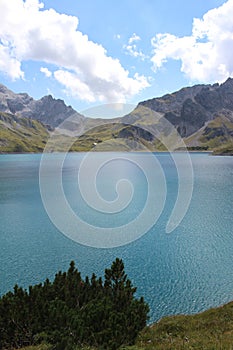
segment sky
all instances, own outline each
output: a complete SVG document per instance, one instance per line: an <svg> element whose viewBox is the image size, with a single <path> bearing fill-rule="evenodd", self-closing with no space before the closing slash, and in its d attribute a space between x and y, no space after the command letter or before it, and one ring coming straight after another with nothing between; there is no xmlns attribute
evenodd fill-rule
<svg viewBox="0 0 233 350"><path fill-rule="evenodd" d="M0 0L0 82L15 92L25 92L34 98L38 99L45 95L51 94L54 98L60 98L80 112L93 107L108 103L136 104L142 101L176 91L185 86L201 84L223 83L229 76L233 76L233 0L224 1L214 0L107 0Z"/></svg>

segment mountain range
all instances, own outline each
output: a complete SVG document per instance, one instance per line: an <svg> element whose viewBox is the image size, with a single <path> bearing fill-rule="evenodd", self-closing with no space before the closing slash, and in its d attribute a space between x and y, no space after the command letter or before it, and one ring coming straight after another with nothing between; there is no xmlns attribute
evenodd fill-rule
<svg viewBox="0 0 233 350"><path fill-rule="evenodd" d="M74 151L87 151L94 148L98 150L123 150L127 151L149 149L154 151L170 149L175 150L182 149L185 145L176 141L182 138L189 150L202 150L213 151L218 154L233 154L233 78L228 78L223 84L203 85L197 85L190 87L185 87L176 92L142 102L130 113L120 118L108 119L101 118L95 119L85 117L66 104L60 99L56 99L49 95L36 100L25 93L14 93L5 86L0 84L0 152L42 152L51 133L60 133L59 125L62 123L77 138L70 149ZM75 116L75 122L71 121Z"/></svg>

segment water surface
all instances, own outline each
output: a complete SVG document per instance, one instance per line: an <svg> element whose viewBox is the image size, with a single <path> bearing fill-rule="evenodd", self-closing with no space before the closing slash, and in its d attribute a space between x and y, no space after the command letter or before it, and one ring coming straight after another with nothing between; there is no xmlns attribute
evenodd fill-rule
<svg viewBox="0 0 233 350"><path fill-rule="evenodd" d="M52 278L57 271L67 269L70 261L74 259L83 277L94 272L98 275L103 274L104 268L108 267L115 257L123 258L128 276L138 288L136 293L145 297L151 307L151 321L155 321L164 315L182 313L193 313L233 300L233 213L232 209L233 187L233 157L215 157L204 154L193 153L191 157L194 170L194 190L189 210L179 227L171 234L164 234L165 228L177 195L177 177L176 170L169 154L156 155L165 172L168 189L166 204L162 214L155 226L141 238L126 246L109 249L99 249L83 246L70 240L57 230L50 220L42 204L39 187L39 167L41 155L0 155L0 294L5 293L16 284L26 287L31 284L42 282L46 277ZM137 169L128 172L135 184L135 197L126 214L116 215L109 220L108 216L92 211L85 206L77 190L77 165L81 160L84 154L70 154L65 164L63 174L64 189L74 211L78 211L84 220L90 220L92 224L104 226L124 224L127 219L135 217L140 212L146 200L146 182L142 172ZM120 174L125 166L122 161L121 166L108 171L107 176L100 176L98 183L101 192L110 200L114 198L113 186L118 168Z"/></svg>

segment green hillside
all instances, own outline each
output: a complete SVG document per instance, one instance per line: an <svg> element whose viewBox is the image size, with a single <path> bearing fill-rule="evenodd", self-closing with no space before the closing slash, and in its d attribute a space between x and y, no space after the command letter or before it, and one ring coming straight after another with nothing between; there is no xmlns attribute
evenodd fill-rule
<svg viewBox="0 0 233 350"><path fill-rule="evenodd" d="M165 151L167 150L163 143L163 139L173 149L180 149L172 130L158 120L154 122L149 109L141 110L139 106L134 112L120 120L114 121L114 120L99 126L97 120L87 120L85 125L86 131L81 136L73 138L69 151L79 152L98 151L141 151L145 150L156 151ZM11 114L0 112L0 153L42 153L50 135L51 128L34 119L20 118ZM208 151L213 151L214 154L222 154L233 155L233 123L231 119L221 115L208 123L202 128L184 140L189 150ZM61 135L58 129L53 137L54 147L50 150L55 151L65 151L68 136ZM70 132L75 134L75 129ZM155 135L159 135L157 139Z"/></svg>
<svg viewBox="0 0 233 350"><path fill-rule="evenodd" d="M217 350L223 349L225 350L232 349L233 345L233 302L232 302L220 307L211 309L199 314L186 316L182 315L164 318L159 322L150 327L147 327L140 335L137 341L137 347L130 347L129 350L146 349L150 350L154 349L163 350L194 349Z"/></svg>
<svg viewBox="0 0 233 350"><path fill-rule="evenodd" d="M203 149L210 150L214 152L214 154L233 154L233 123L230 118L223 115L220 115L213 120L208 123L205 127L201 129L196 133L185 139L185 141L188 147L193 146L202 147Z"/></svg>
<svg viewBox="0 0 233 350"><path fill-rule="evenodd" d="M38 121L32 119L24 118L19 118L11 114L0 112L0 153L13 153L42 152L49 136L49 133L45 126L44 126Z"/></svg>

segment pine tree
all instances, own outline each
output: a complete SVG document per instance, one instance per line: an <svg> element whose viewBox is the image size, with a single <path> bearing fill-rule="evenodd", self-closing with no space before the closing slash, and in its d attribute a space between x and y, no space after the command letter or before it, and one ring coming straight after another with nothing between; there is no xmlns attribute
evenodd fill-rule
<svg viewBox="0 0 233 350"><path fill-rule="evenodd" d="M43 341L50 342L55 350L70 350L73 346L86 344L107 349L115 350L123 344L133 344L138 333L146 324L149 309L143 298L138 299L134 296L136 289L128 278L124 270L123 260L117 258L112 264L110 269L105 269L105 281L93 274L90 281L88 277L84 280L72 261L67 272L58 272L51 283L47 278L44 283L29 287L27 291L16 285L13 292L8 293L0 298L0 349L18 348L39 343Z"/></svg>

